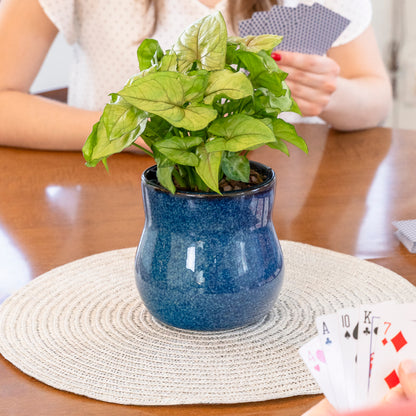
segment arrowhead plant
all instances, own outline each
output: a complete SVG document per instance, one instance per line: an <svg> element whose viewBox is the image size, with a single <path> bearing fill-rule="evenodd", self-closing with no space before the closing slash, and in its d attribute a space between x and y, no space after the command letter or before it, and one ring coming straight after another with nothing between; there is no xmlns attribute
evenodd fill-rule
<svg viewBox="0 0 416 416"><path fill-rule="evenodd" d="M226 24L221 13L217 12L201 19L185 30L170 50L163 51L155 39L145 39L138 48L137 53L140 72L132 77L119 92L110 94L110 101L105 107L100 119L94 126L83 147L83 154L88 166L95 166L101 161L107 167L107 158L133 145L139 147L154 158L157 165L157 177L160 184L174 194L177 186L187 190L220 193L219 182L224 176L231 180L249 182L250 166L246 155L249 151L265 145L289 155L286 143L291 143L307 153L307 145L292 125L277 117L280 113L290 111L300 113L285 81L287 74L281 70L270 55L283 38L273 35L249 36L244 38L227 36ZM142 138L148 149L135 143L138 137Z"/></svg>

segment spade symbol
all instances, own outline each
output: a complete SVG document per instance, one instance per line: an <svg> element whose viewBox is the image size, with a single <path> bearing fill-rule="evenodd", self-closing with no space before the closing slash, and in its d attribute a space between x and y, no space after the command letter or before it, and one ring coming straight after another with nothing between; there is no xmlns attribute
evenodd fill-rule
<svg viewBox="0 0 416 416"><path fill-rule="evenodd" d="M353 337L356 341L358 338L358 323L357 323L353 331Z"/></svg>
<svg viewBox="0 0 416 416"><path fill-rule="evenodd" d="M343 336L348 339L351 337L351 336L349 332L350 331L346 331L345 335Z"/></svg>

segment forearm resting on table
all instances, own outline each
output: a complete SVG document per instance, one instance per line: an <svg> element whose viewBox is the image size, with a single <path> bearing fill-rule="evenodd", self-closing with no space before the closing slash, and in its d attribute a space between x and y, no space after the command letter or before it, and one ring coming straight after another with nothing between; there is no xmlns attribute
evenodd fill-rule
<svg viewBox="0 0 416 416"><path fill-rule="evenodd" d="M337 83L337 87L328 104L320 116L324 120L335 129L347 131L374 127L381 124L387 116L391 107L391 90L387 87L388 81L382 77L375 77L373 76L348 79L339 77Z"/></svg>
<svg viewBox="0 0 416 416"><path fill-rule="evenodd" d="M0 91L0 145L38 149L61 150L80 150L89 134L93 125L99 118L99 113L75 108L53 100L17 91L6 91Z"/></svg>

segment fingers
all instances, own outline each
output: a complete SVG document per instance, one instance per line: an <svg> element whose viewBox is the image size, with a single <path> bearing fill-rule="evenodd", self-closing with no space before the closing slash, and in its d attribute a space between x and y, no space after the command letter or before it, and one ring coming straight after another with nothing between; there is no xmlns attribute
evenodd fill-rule
<svg viewBox="0 0 416 416"><path fill-rule="evenodd" d="M383 404L389 404L397 402L406 399L406 396L403 390L402 386L399 385L390 390L384 397L382 401Z"/></svg>
<svg viewBox="0 0 416 416"><path fill-rule="evenodd" d="M407 398L412 400L416 400L416 363L411 360L403 360L399 366L398 372L400 383L405 394Z"/></svg>
<svg viewBox="0 0 416 416"><path fill-rule="evenodd" d="M310 409L305 413L301 416L333 416L337 414L336 410L334 408L329 402L327 399L324 399Z"/></svg>
<svg viewBox="0 0 416 416"><path fill-rule="evenodd" d="M291 92L292 96L295 100L301 110L303 116L317 116L325 109L329 102L332 94L335 89L331 90L316 89L305 85L294 82L288 78L286 82Z"/></svg>
<svg viewBox="0 0 416 416"><path fill-rule="evenodd" d="M272 57L277 61L280 67L289 67L293 69L319 74L330 74L335 76L339 75L340 69L339 65L331 58L324 56L306 54L286 51L280 52L279 51L273 53Z"/></svg>
<svg viewBox="0 0 416 416"><path fill-rule="evenodd" d="M273 52L272 57L278 62L279 68L288 73L286 81L291 91L292 96L298 104L303 116L318 116L325 109L337 87L338 77L340 70L339 66L335 61L330 58L322 56L297 53L284 51L285 52Z"/></svg>

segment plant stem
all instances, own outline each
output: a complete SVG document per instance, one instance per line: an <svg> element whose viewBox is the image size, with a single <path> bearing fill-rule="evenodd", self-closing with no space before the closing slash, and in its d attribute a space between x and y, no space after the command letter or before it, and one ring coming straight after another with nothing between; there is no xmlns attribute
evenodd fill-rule
<svg viewBox="0 0 416 416"><path fill-rule="evenodd" d="M180 187L186 188L186 184L182 177L181 176L177 169L173 169L172 175L173 175L177 183Z"/></svg>
<svg viewBox="0 0 416 416"><path fill-rule="evenodd" d="M154 157L153 153L145 148L141 146L136 143L131 143L135 146L144 152L148 155L152 157Z"/></svg>

